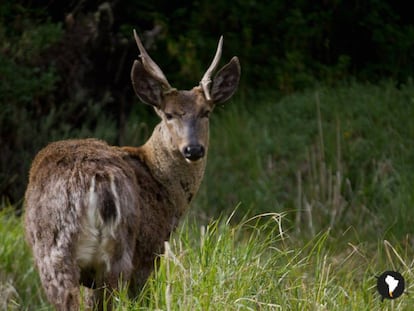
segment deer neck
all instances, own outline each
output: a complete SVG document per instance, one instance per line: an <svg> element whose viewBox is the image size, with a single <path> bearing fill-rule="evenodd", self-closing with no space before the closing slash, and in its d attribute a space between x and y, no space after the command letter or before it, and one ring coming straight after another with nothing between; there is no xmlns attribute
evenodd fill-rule
<svg viewBox="0 0 414 311"><path fill-rule="evenodd" d="M205 171L207 152L208 146L205 146L206 150L205 156L201 159L195 162L188 162L180 152L177 147L173 146L168 131L161 122L155 128L151 137L141 148L145 156L145 161L153 176L168 192L171 199L171 202L180 213L184 213L190 203L199 189Z"/></svg>

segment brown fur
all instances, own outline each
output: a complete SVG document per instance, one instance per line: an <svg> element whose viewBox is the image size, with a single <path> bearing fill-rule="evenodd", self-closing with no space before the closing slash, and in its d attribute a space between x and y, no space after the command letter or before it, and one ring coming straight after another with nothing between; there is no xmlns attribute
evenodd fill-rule
<svg viewBox="0 0 414 311"><path fill-rule="evenodd" d="M96 303L99 309L103 309L104 289L110 292L118 287L120 281L128 283L133 294L137 294L154 268L154 259L164 251L164 242L168 239L197 192L204 173L208 148L209 130L208 112L214 108L214 102L206 100L200 86L188 91L172 91L154 96L150 92L158 91L145 68L140 67L133 77L134 86L141 83L136 90L138 97L147 99L156 98L162 102L147 102L154 106L161 119L149 140L141 147L113 147L102 141L94 139L70 140L51 143L38 153L32 164L25 199L25 230L27 240L33 251L35 263L48 299L59 310L79 310L81 303L91 309ZM237 59L232 64L232 72L225 71L234 87L226 84L227 76L221 74L214 90L219 96L229 98L237 86L240 71ZM188 159L183 150L190 145L203 147L204 153ZM81 298L81 285L94 290L95 299ZM221 81L224 81L223 94L219 94ZM152 83L150 88L145 87L148 80ZM142 66L137 60L133 65Z"/></svg>

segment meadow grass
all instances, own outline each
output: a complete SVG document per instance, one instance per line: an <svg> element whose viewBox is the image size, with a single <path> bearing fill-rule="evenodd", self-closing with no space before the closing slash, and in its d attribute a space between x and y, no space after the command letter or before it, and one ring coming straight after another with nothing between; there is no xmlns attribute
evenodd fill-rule
<svg viewBox="0 0 414 311"><path fill-rule="evenodd" d="M413 252L409 243L401 243L396 246L387 241L379 241L371 244L360 238L356 232L347 232L344 241L338 241L328 230L306 238L299 239L286 233L283 228L284 214L270 213L242 221L236 225L230 225L231 220L222 218L198 227L195 221L186 220L166 246L166 253L160 258L159 267L147 283L140 296L135 299L128 299L125 288L116 294L115 310L411 310L414 301L414 297L408 294L398 299L381 301L376 289L376 276L387 270L397 270L405 277L408 293L412 290L414 278L413 273ZM1 262L2 310L53 310L44 300L37 275L33 269L31 259L21 239L21 228L15 216L2 212L2 245Z"/></svg>
<svg viewBox="0 0 414 311"><path fill-rule="evenodd" d="M414 127L414 87L411 83L397 87L389 81L380 85L353 84L333 89L322 88L277 98L270 95L236 100L216 110L213 117L208 166L205 179L193 207L177 231L166 245L166 251L159 261L159 267L148 281L140 296L128 300L125 288L117 292L116 310L411 310L414 302L413 291L413 211ZM52 310L44 298L30 254L24 242L21 220L4 202L0 218L0 310ZM382 301L376 290L376 277L386 270L397 270L405 277L407 294L395 300Z"/></svg>

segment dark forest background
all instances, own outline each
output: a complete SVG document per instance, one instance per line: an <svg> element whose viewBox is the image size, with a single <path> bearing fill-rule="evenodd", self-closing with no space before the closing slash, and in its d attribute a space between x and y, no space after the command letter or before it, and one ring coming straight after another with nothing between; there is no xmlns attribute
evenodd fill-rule
<svg viewBox="0 0 414 311"><path fill-rule="evenodd" d="M388 78L402 84L411 78L414 70L414 21L409 1L368 0L364 1L342 0L308 1L211 1L207 0L191 1L136 1L131 0L97 1L85 0L53 1L0 0L0 198L15 203L20 203L25 189L30 162L36 152L48 142L67 137L97 136L115 144L132 144L144 140L149 131L145 124L153 122L151 110L143 105L138 105L130 84L129 74L132 62L139 55L131 32L134 28L140 34L153 59L162 67L172 85L178 88L190 88L197 84L213 56L219 36L224 35L223 59L227 60L234 55L239 56L242 67L242 81L237 95L251 100L266 92L271 92L276 97L321 85L335 86L354 80L375 83ZM137 138L129 131L131 114L135 116Z"/></svg>

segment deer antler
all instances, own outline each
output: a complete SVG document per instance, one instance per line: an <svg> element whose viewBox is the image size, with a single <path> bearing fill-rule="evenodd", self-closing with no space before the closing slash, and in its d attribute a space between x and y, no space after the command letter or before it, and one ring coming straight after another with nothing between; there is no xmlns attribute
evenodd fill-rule
<svg viewBox="0 0 414 311"><path fill-rule="evenodd" d="M168 90L172 89L167 79L160 68L159 67L150 57L144 47L142 43L135 30L134 28L134 36L140 52L140 56L143 66L149 74L150 73L153 77L153 78L160 82L165 89Z"/></svg>
<svg viewBox="0 0 414 311"><path fill-rule="evenodd" d="M218 45L216 53L212 62L210 66L205 73L200 82L201 87L203 88L204 93L207 100L211 100L210 89L210 85L212 81L211 78L212 73L213 73L217 66L220 60L222 52L223 36L221 36Z"/></svg>

